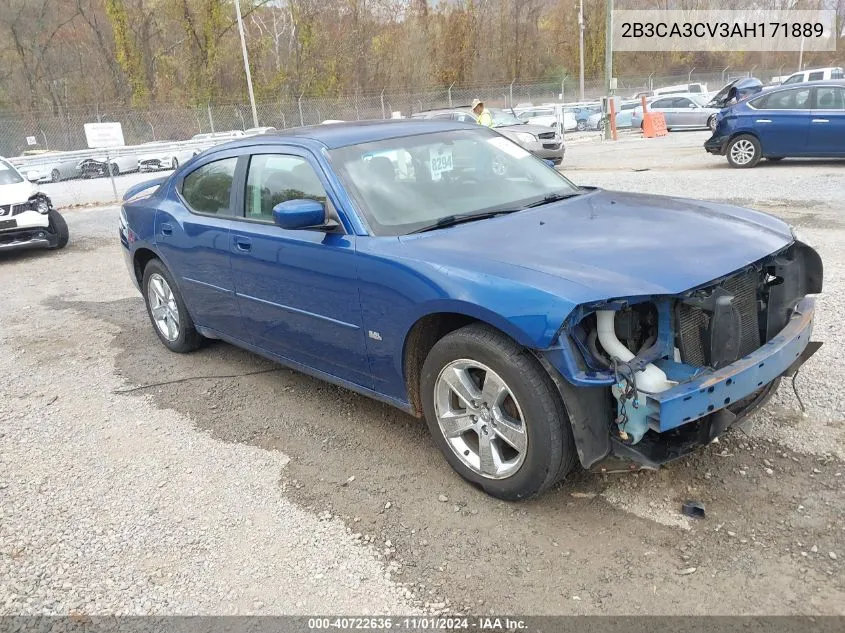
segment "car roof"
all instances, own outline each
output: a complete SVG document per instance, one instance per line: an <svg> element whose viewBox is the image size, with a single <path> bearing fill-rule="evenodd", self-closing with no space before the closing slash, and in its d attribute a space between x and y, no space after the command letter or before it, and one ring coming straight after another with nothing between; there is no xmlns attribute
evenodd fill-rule
<svg viewBox="0 0 845 633"><path fill-rule="evenodd" d="M448 120L435 120L415 118L413 119L364 121L324 124L289 129L273 133L237 139L219 146L214 149L231 149L256 145L290 143L300 145L318 144L330 149L406 136L466 129L477 129L477 125Z"/></svg>
<svg viewBox="0 0 845 633"><path fill-rule="evenodd" d="M773 92L781 90L800 89L806 89L807 87L832 86L845 87L845 79L831 79L827 80L821 80L788 84L782 84L774 86L765 87L764 92Z"/></svg>

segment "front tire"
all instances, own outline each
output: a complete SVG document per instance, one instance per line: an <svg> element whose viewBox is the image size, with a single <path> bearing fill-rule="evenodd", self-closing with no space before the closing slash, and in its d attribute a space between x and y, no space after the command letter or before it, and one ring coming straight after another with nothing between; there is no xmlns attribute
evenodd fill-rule
<svg viewBox="0 0 845 633"><path fill-rule="evenodd" d="M51 172L51 181L55 183L61 181L61 174L59 170L54 168Z"/></svg>
<svg viewBox="0 0 845 633"><path fill-rule="evenodd" d="M142 287L148 314L154 329L162 343L170 350L177 353L187 353L195 350L201 346L203 337L197 332L181 295L169 272L160 260L152 259L144 269Z"/></svg>
<svg viewBox="0 0 845 633"><path fill-rule="evenodd" d="M759 141L753 135L740 135L731 140L728 145L726 153L728 162L732 167L739 168L752 168L761 160L761 149Z"/></svg>
<svg viewBox="0 0 845 633"><path fill-rule="evenodd" d="M505 500L519 500L538 495L562 479L573 467L576 457L574 442L565 408L550 377L531 353L497 330L482 324L473 324L450 333L435 344L424 362L421 378L423 409L433 439L452 467L466 480L477 485L490 495Z"/></svg>
<svg viewBox="0 0 845 633"><path fill-rule="evenodd" d="M60 213L54 210L50 210L48 213L49 224L48 229L57 236L57 241L56 245L50 248L56 250L64 248L69 243L69 230L66 221Z"/></svg>
<svg viewBox="0 0 845 633"><path fill-rule="evenodd" d="M711 132L714 132L716 128L716 116L715 114L710 116L707 122L707 126Z"/></svg>
<svg viewBox="0 0 845 633"><path fill-rule="evenodd" d="M577 130L580 131L584 131L587 129L587 125L585 120L578 120L577 123Z"/></svg>

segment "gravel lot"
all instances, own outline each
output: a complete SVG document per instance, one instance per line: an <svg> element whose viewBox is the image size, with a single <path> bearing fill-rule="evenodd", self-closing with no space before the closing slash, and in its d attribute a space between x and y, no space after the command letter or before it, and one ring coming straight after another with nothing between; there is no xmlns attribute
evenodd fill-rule
<svg viewBox="0 0 845 633"><path fill-rule="evenodd" d="M845 162L788 160L750 170L733 170L701 149L704 133L674 133L663 139L571 144L563 171L579 184L706 198L746 205L774 213L795 224L820 251L826 266L825 294L819 300L815 337L825 344L801 372L796 384L808 411L802 416L787 380L748 436L737 430L693 456L658 472L600 476L580 472L540 499L515 505L496 501L465 485L446 465L419 422L385 406L280 367L225 344L212 344L190 356L170 354L157 341L120 258L116 207L67 210L72 242L64 251L0 255L0 374L0 613L302 613L403 613L444 611L545 614L845 614L845 464L845 406L837 391L845 383L844 270ZM93 203L108 179L44 186L60 204ZM707 519L692 522L679 514L682 500L696 498L707 504ZM200 376L212 377L124 393L119 391L172 379ZM119 177L123 187L148 175Z"/></svg>

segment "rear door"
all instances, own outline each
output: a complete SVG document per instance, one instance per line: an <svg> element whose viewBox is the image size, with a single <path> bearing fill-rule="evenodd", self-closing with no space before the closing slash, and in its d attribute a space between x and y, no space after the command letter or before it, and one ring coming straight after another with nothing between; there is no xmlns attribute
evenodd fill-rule
<svg viewBox="0 0 845 633"><path fill-rule="evenodd" d="M807 138L810 126L810 102L811 88L796 87L792 89L773 92L756 99L749 103L752 113L750 119L753 129L760 140L764 156L794 156L803 155L807 150Z"/></svg>
<svg viewBox="0 0 845 633"><path fill-rule="evenodd" d="M673 104L675 100L673 97L664 97L654 101L648 106L648 110L663 113L667 127L679 124Z"/></svg>
<svg viewBox="0 0 845 633"><path fill-rule="evenodd" d="M254 345L290 360L366 387L373 386L366 351L358 289L354 236L345 234L342 228L336 232L318 230L285 230L273 223L272 210L275 205L290 199L314 199L324 203L329 217L335 216L336 203L320 166L308 152L292 146L255 151L248 161L244 196L245 214L232 231L230 243L235 288L246 332Z"/></svg>
<svg viewBox="0 0 845 633"><path fill-rule="evenodd" d="M238 338L242 337L239 308L235 299L229 247L232 222L237 212L237 192L234 183L238 177L239 165L244 164L234 150L216 156L185 175L175 185L182 204L169 201L160 208L156 215L156 245L179 286L195 324Z"/></svg>
<svg viewBox="0 0 845 633"><path fill-rule="evenodd" d="M832 156L840 156L845 155L845 88L837 86L821 86L813 89L812 109L806 151L807 155Z"/></svg>

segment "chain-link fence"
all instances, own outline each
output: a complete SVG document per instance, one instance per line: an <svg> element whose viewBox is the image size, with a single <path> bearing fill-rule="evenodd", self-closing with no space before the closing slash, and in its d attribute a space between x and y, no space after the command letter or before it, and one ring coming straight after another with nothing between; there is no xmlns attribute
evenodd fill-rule
<svg viewBox="0 0 845 633"><path fill-rule="evenodd" d="M0 118L0 155L17 156L28 150L77 150L86 148L84 124L99 121L121 122L126 145L136 145L157 141L176 141L189 139L198 134L253 128L251 108L248 102L227 104L210 104L202 106L155 106L148 109L109 108L102 105L69 109L60 107L54 112L32 112L14 117ZM327 97L309 97L289 98L257 104L258 125L281 129L316 124L328 119L352 121L408 116L421 110L466 105L478 97L493 107L511 107L522 103L565 102L577 101L580 97L577 77L567 76L562 81L526 84L517 83L469 87L449 87L402 92L385 90L380 93ZM710 91L716 91L732 78L752 75L765 79L778 74L777 70L724 71L705 73L698 72L666 76L647 75L619 78L616 94L629 98L639 92L664 86L693 82L706 83ZM597 99L605 93L603 80L585 81L585 99Z"/></svg>

